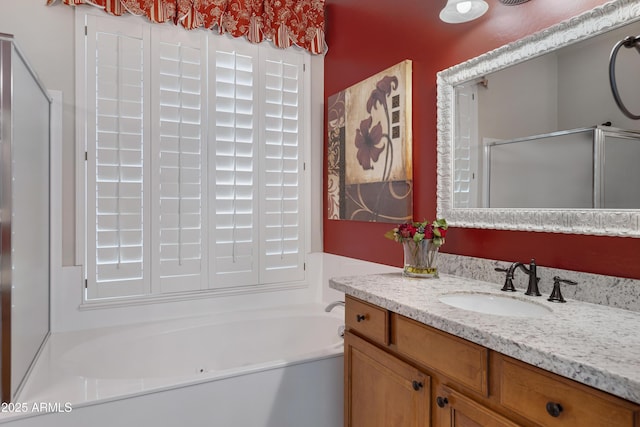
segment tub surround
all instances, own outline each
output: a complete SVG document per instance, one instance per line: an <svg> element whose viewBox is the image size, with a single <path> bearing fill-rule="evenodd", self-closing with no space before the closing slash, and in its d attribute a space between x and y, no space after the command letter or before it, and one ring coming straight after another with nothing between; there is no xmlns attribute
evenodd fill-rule
<svg viewBox="0 0 640 427"><path fill-rule="evenodd" d="M516 359L636 403L640 403L640 337L637 332L640 328L640 313L607 306L569 299L569 287L563 290L568 303L562 304L547 302L547 289L541 287L542 297L528 297L523 292L507 293L500 291L504 278L501 272L498 281L489 282L445 274L441 274L439 279L420 279L403 277L401 272L375 275L332 278L329 286L349 295L478 344ZM513 297L542 304L553 311L547 315L535 318L511 317L477 313L452 307L439 301L439 296L459 292L478 292Z"/></svg>

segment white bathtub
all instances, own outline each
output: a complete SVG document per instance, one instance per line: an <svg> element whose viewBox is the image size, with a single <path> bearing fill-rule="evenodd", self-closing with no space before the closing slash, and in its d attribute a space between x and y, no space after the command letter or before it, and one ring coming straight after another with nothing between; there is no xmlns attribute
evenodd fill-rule
<svg viewBox="0 0 640 427"><path fill-rule="evenodd" d="M131 426L302 427L337 427L342 425L343 347L338 331L343 322L343 311L337 308L335 313L325 313L322 306L303 306L288 309L231 313L140 325L51 335L16 403L11 407L5 405L0 421L16 427Z"/></svg>

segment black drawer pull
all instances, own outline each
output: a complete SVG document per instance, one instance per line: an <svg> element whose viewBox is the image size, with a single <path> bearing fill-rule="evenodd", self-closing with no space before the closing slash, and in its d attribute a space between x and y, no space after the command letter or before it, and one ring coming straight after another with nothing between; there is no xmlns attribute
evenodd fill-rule
<svg viewBox="0 0 640 427"><path fill-rule="evenodd" d="M546 405L546 409L549 415L553 417L559 417L559 416L563 410L562 406L558 403L554 402L548 402Z"/></svg>
<svg viewBox="0 0 640 427"><path fill-rule="evenodd" d="M412 386L415 391L419 391L423 386L423 383L416 380L413 380L412 382Z"/></svg>
<svg viewBox="0 0 640 427"><path fill-rule="evenodd" d="M365 320L366 320L366 315L361 314L357 314L356 316L356 320L357 322L361 322Z"/></svg>
<svg viewBox="0 0 640 427"><path fill-rule="evenodd" d="M436 399L436 403L438 407L443 408L448 404L448 399L445 397L438 396Z"/></svg>

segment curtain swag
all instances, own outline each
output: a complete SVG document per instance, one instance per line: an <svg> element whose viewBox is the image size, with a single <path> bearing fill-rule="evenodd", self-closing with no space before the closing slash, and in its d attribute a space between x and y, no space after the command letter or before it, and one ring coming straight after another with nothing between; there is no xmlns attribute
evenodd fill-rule
<svg viewBox="0 0 640 427"><path fill-rule="evenodd" d="M212 29L216 28L220 34L228 33L235 37L245 36L250 42L259 43L265 40L272 40L277 47L284 48L296 45L316 54L323 54L326 50L324 27L324 0L47 0L47 5L52 5L59 1L64 4L74 6L84 4L89 4L102 8L108 13L119 16L126 12L136 15L143 15L153 22L160 23L168 21L178 24L189 30L201 27Z"/></svg>

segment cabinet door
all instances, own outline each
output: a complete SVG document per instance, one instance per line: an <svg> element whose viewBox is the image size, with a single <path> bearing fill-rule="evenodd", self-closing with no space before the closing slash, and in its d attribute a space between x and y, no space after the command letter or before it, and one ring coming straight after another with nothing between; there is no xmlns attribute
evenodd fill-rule
<svg viewBox="0 0 640 427"><path fill-rule="evenodd" d="M348 332L345 335L345 427L429 427L430 411L430 378L415 368L403 362L386 352Z"/></svg>
<svg viewBox="0 0 640 427"><path fill-rule="evenodd" d="M518 425L469 398L445 386L438 387L434 401L436 404L438 413L436 417L437 423L439 427L518 427Z"/></svg>

